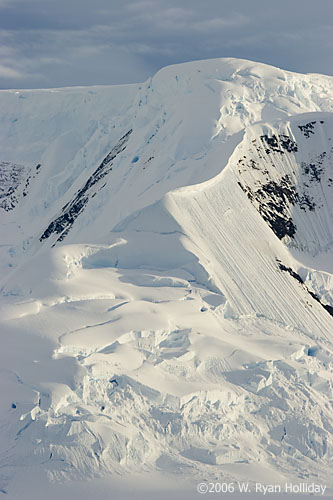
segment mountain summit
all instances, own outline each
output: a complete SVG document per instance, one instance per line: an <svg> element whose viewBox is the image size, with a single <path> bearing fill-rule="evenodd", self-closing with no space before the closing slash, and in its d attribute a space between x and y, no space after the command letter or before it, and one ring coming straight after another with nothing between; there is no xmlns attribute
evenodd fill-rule
<svg viewBox="0 0 333 500"><path fill-rule="evenodd" d="M1 339L0 490L17 491L20 475L32 469L56 481L105 475L152 471L192 478L281 482L301 480L330 484L332 456L333 304L332 282L333 264L333 77L296 74L254 62L232 59L216 59L166 67L144 84L106 87L0 91Z"/></svg>

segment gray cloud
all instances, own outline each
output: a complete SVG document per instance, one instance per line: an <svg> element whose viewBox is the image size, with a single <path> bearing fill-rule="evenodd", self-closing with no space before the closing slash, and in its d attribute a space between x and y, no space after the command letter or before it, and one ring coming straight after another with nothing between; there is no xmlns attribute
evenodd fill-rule
<svg viewBox="0 0 333 500"><path fill-rule="evenodd" d="M170 0L166 3L161 0L94 0L28 0L0 0L0 88L23 87L42 87L139 82L145 80L162 66L190 60L220 57L240 57L264 62L295 71L332 73L333 28L329 22L333 15L333 3L326 0L280 0L278 4L264 0Z"/></svg>
<svg viewBox="0 0 333 500"><path fill-rule="evenodd" d="M20 80L24 78L26 76L24 75L18 71L12 68L2 64L0 64L0 77L2 78L14 80Z"/></svg>

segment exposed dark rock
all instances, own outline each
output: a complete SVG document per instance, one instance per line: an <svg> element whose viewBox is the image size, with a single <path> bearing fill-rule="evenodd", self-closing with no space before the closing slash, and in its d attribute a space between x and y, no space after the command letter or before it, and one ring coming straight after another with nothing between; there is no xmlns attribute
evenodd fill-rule
<svg viewBox="0 0 333 500"><path fill-rule="evenodd" d="M36 166L36 173L32 175L32 169L31 168L9 162L0 162L0 207L6 211L13 210L19 202L20 198L27 196L30 183L39 172L40 164Z"/></svg>
<svg viewBox="0 0 333 500"><path fill-rule="evenodd" d="M327 304L325 304L321 303L322 306L328 311L331 316L333 316L333 307Z"/></svg>
<svg viewBox="0 0 333 500"><path fill-rule="evenodd" d="M308 193L304 192L300 198L299 196L299 205L301 209L305 211L309 210L310 211L314 211L316 206L316 204L314 201L313 197L311 197Z"/></svg>
<svg viewBox="0 0 333 500"><path fill-rule="evenodd" d="M287 272L295 279L300 283L303 285L304 283L300 275L293 271L292 268L288 267L283 264L277 258L277 260L279 267L280 270Z"/></svg>
<svg viewBox="0 0 333 500"><path fill-rule="evenodd" d="M289 209L290 205L295 205L299 199L296 189L290 182L290 176L286 175L281 178L281 182L270 181L260 186L256 191L252 191L249 187L243 185L239 181L238 183L251 201L256 207L259 213L268 224L277 236L281 239L287 235L292 238L296 232L296 227L289 214Z"/></svg>
<svg viewBox="0 0 333 500"><path fill-rule="evenodd" d="M112 171L113 161L121 152L125 150L127 142L132 131L132 128L122 137L89 178L82 188L75 194L73 199L62 208L62 214L52 221L47 228L39 238L41 242L45 239L49 238L52 234L60 234L56 241L61 242L68 234L74 222L84 209L90 198L94 196L101 189L107 184L105 183L93 193L91 188Z"/></svg>
<svg viewBox="0 0 333 500"><path fill-rule="evenodd" d="M24 167L20 165L13 164L9 162L0 162L0 207L7 211L12 210L16 205L18 200L17 199L16 193L15 193L22 182L22 178L24 175Z"/></svg>
<svg viewBox="0 0 333 500"><path fill-rule="evenodd" d="M311 195L311 184L321 182L325 168L324 163L328 155L326 150L308 162L300 162L302 177L296 185L292 178L298 175L294 172L290 175L285 175L276 180L276 173L273 180L269 172L271 167L275 169L275 155L292 154L298 152L298 145L292 138L284 134L273 134L269 136L265 134L258 139L253 138L249 156L243 156L238 160L237 167L240 176L238 183L241 188L246 194L252 203L277 236L281 239L285 236L293 237L298 229L291 218L292 207L297 206L304 211L314 212L318 204ZM306 137L314 133L315 121L299 127ZM252 171L250 185L246 174ZM328 180L328 186L333 185L333 180L330 176ZM251 153L255 155L257 159L251 158ZM258 174L254 174L253 170L257 170Z"/></svg>
<svg viewBox="0 0 333 500"><path fill-rule="evenodd" d="M269 146L265 148L265 153L269 154L273 152L277 152L281 154L294 152L298 152L298 147L296 142L288 136L282 134L277 136L273 134L271 138L266 135L262 135L260 138L262 142Z"/></svg>
<svg viewBox="0 0 333 500"><path fill-rule="evenodd" d="M300 124L298 127L306 138L309 138L311 134L314 134L314 126L316 123L316 121L312 121L302 126ZM322 121L321 123L323 123Z"/></svg>
<svg viewBox="0 0 333 500"><path fill-rule="evenodd" d="M260 168L257 162L252 159L250 159L249 162L250 167L257 170L260 170Z"/></svg>
<svg viewBox="0 0 333 500"><path fill-rule="evenodd" d="M309 180L309 182L320 182L324 169L322 166L325 158L327 156L327 152L323 152L313 161L311 163L301 162L301 166L302 172L304 175L308 176Z"/></svg>
<svg viewBox="0 0 333 500"><path fill-rule="evenodd" d="M282 264L280 260L277 259L278 266L281 271L288 272L294 279L298 281L311 297L315 300L332 316L333 316L333 307L327 304L323 304L318 296L305 285L304 282L300 276L300 275L295 272L289 267L286 266Z"/></svg>
<svg viewBox="0 0 333 500"><path fill-rule="evenodd" d="M146 169L147 165L154 159L154 156L150 156L144 163L143 168L143 170Z"/></svg>

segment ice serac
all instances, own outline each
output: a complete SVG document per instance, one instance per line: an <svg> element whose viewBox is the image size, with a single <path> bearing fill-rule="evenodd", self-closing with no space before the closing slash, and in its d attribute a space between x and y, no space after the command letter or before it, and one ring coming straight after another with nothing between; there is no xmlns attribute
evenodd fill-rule
<svg viewBox="0 0 333 500"><path fill-rule="evenodd" d="M3 350L0 355L2 374L0 488L9 492L17 480L18 465L46 472L51 479L67 479L158 470L166 474L214 478L291 481L300 477L329 484L332 457L333 307L332 279L333 203L333 78L320 75L300 75L256 63L233 59L218 59L166 67L143 85L28 91L1 91L0 175L1 245L1 330Z"/></svg>

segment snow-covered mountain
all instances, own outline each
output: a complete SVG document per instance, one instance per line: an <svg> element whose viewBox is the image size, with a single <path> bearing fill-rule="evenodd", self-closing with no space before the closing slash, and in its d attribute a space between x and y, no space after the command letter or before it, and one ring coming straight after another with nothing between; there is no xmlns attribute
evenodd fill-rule
<svg viewBox="0 0 333 500"><path fill-rule="evenodd" d="M18 495L25 475L47 473L49 479L72 480L114 474L161 471L165 476L181 473L184 478L273 482L296 481L330 483L333 454L332 419L333 345L333 78L320 75L301 75L244 60L219 59L166 67L142 85L37 90L0 91L1 333L0 490Z"/></svg>

